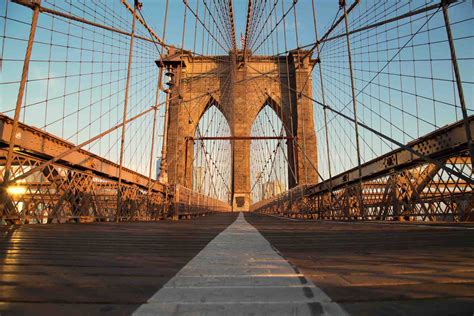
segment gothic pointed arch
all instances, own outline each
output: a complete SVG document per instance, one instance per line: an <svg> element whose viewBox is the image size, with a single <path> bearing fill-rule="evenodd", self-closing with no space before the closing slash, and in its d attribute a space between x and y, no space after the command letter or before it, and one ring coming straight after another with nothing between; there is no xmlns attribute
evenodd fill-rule
<svg viewBox="0 0 474 316"><path fill-rule="evenodd" d="M228 163L232 160L232 145L230 140L226 139L202 139L207 138L226 137L231 136L231 130L226 117L218 106L218 103L211 99L198 121L195 128L193 144L192 178L190 180L190 186L193 190L205 195L210 196L228 202L231 195L232 179L231 181L232 165Z"/></svg>
<svg viewBox="0 0 474 316"><path fill-rule="evenodd" d="M274 137L278 139L252 139L250 146L250 182L252 202L268 199L285 191L290 187L289 174L295 170L288 167L291 162L288 158L288 147L287 130L282 121L275 110L275 103L272 104L270 100L261 108L252 125L250 135L253 137Z"/></svg>
<svg viewBox="0 0 474 316"><path fill-rule="evenodd" d="M284 128L287 135L292 135L291 128L292 124L291 123L291 117L287 110L282 107L280 102L276 99L269 95L267 95L266 99L259 105L255 114L252 118L252 124L253 124L262 111L267 107L271 108L276 116L279 118L282 123Z"/></svg>
<svg viewBox="0 0 474 316"><path fill-rule="evenodd" d="M229 113L223 108L218 100L217 96L210 95L207 97L203 98L203 100L195 105L195 108L193 112L192 123L193 125L191 130L196 131L199 123L202 119L209 109L213 107L219 111L223 118L225 118L227 125L230 126L231 119Z"/></svg>

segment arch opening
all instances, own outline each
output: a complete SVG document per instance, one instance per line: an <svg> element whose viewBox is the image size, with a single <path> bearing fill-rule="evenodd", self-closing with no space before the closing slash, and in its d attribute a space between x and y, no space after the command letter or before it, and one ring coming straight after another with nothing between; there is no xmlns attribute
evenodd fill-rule
<svg viewBox="0 0 474 316"><path fill-rule="evenodd" d="M201 117L196 127L194 137L194 146L192 184L193 190L202 194L224 201L229 202L231 198L232 172L232 152L231 141L227 139L201 139L204 138L214 138L231 136L231 131L228 122L218 107L218 103L212 100L211 102Z"/></svg>
<svg viewBox="0 0 474 316"><path fill-rule="evenodd" d="M288 146L288 139L252 139L250 146L250 178L251 198L253 203L266 199L284 192L289 189ZM272 105L266 102L264 106L260 111L253 123L251 130L251 137L286 137L287 135L283 123L275 111Z"/></svg>

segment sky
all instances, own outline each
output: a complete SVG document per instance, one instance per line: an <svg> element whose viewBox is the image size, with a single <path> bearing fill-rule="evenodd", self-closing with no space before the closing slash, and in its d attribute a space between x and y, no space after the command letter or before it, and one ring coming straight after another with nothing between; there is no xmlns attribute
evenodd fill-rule
<svg viewBox="0 0 474 316"><path fill-rule="evenodd" d="M169 0L169 21L173 21L173 27L171 24L167 31L168 42L181 47L181 41L183 24L184 6L183 2L178 0ZM298 5L297 10L299 34L301 43L310 43L314 42L314 37L313 18L310 0L300 0L301 5ZM338 9L338 1L328 0L324 0L320 1L316 0L316 5L317 23L319 31L323 32L332 21ZM165 12L165 6L166 0L142 0L146 20L155 26L154 29L161 30ZM245 35L245 30L248 0L233 0L235 25L237 40L237 45L240 46L240 34ZM189 25L189 19L185 40L185 46L190 47L193 40L193 33L194 25ZM294 23L293 16L289 14L289 19L287 23L287 30L289 33L295 28ZM196 0L189 0L189 5L196 13ZM285 10L290 7L293 1L284 0ZM281 0L277 5L276 9L279 15L281 11ZM294 36L289 35L288 45L294 41ZM201 0L199 10L202 15L203 9L203 4ZM213 1L207 1L210 7Z"/></svg>

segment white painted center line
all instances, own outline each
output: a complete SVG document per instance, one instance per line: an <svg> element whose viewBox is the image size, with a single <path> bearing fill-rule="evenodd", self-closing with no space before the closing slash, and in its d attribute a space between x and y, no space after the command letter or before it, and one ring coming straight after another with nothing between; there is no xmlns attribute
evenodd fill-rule
<svg viewBox="0 0 474 316"><path fill-rule="evenodd" d="M296 273L292 266L273 249L268 241L251 225L244 218L241 212L235 222L217 236L184 267L162 288L149 299L147 303L142 305L135 311L134 315L296 315L348 315L343 309L302 274Z"/></svg>

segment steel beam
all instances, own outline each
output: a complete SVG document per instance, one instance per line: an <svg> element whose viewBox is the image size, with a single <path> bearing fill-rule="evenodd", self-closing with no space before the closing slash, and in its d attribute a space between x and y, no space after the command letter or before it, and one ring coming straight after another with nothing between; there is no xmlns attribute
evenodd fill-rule
<svg viewBox="0 0 474 316"><path fill-rule="evenodd" d="M57 156L75 147L75 145L60 138L34 127L19 122L17 132L15 136L15 150L19 151L47 160ZM118 173L119 165L83 149L79 149L69 154L56 163L83 170L89 170L98 175L113 179L118 179ZM12 130L13 120L5 115L0 114L0 147L5 147L9 145L10 137ZM124 167L122 173L122 179L124 183L137 185L143 188L147 188L148 177ZM153 181L150 186L151 190L159 192L165 192L165 187L163 184Z"/></svg>
<svg viewBox="0 0 474 316"><path fill-rule="evenodd" d="M440 179L436 178L437 170L441 172L441 168L437 165L431 164L424 158L412 153L416 151L424 156L446 164L471 165L471 161L464 129L464 119L437 130L407 144L405 148L400 148L392 151L361 165L361 177L357 166L332 178L317 184L295 187L289 191L269 199L257 202L251 206L252 210L284 215L291 214L295 215L308 213L306 207L317 210L325 218L338 219L347 219L361 216L354 213L354 207L350 205L352 192L358 188L362 191L364 206L368 211L365 215L372 219L380 217L393 217L395 213L387 216L383 211L374 212L374 208L387 209L403 206L403 211L399 216L452 216L456 214L439 214L438 210L432 211L425 209L424 203L436 203L441 204L447 201L457 201L460 210L469 206L469 199L473 199L470 189L473 185L472 174L466 176L467 180L462 178ZM405 178L405 189L400 190L399 186L404 184L397 180L403 173ZM464 216L463 220L471 218L467 211L460 211L456 216ZM474 116L470 116L469 121L470 130L474 132ZM418 168L428 163L429 167L418 175ZM299 208L296 213L291 213L291 207L295 205ZM420 210L406 210L413 206L417 206ZM342 214L340 210L348 210L352 213ZM308 199L312 200L313 205L306 205ZM439 192L433 191L433 187L441 188ZM431 189L425 190L428 183ZM469 167L463 174L469 173ZM405 192L405 196L396 195ZM327 200L332 200L330 206Z"/></svg>
<svg viewBox="0 0 474 316"><path fill-rule="evenodd" d="M307 189L309 194L315 194L325 191L329 191L332 183L333 189L337 189L349 184L362 180L369 180L391 172L400 170L426 161L408 150L400 148L385 154L361 165L361 180L359 176L359 168L356 167L318 184L311 186ZM464 127L464 121L459 121L439 129L407 144L407 146L424 155L433 159L440 157L453 155L468 147ZM474 132L474 116L470 116L468 120L471 132Z"/></svg>

